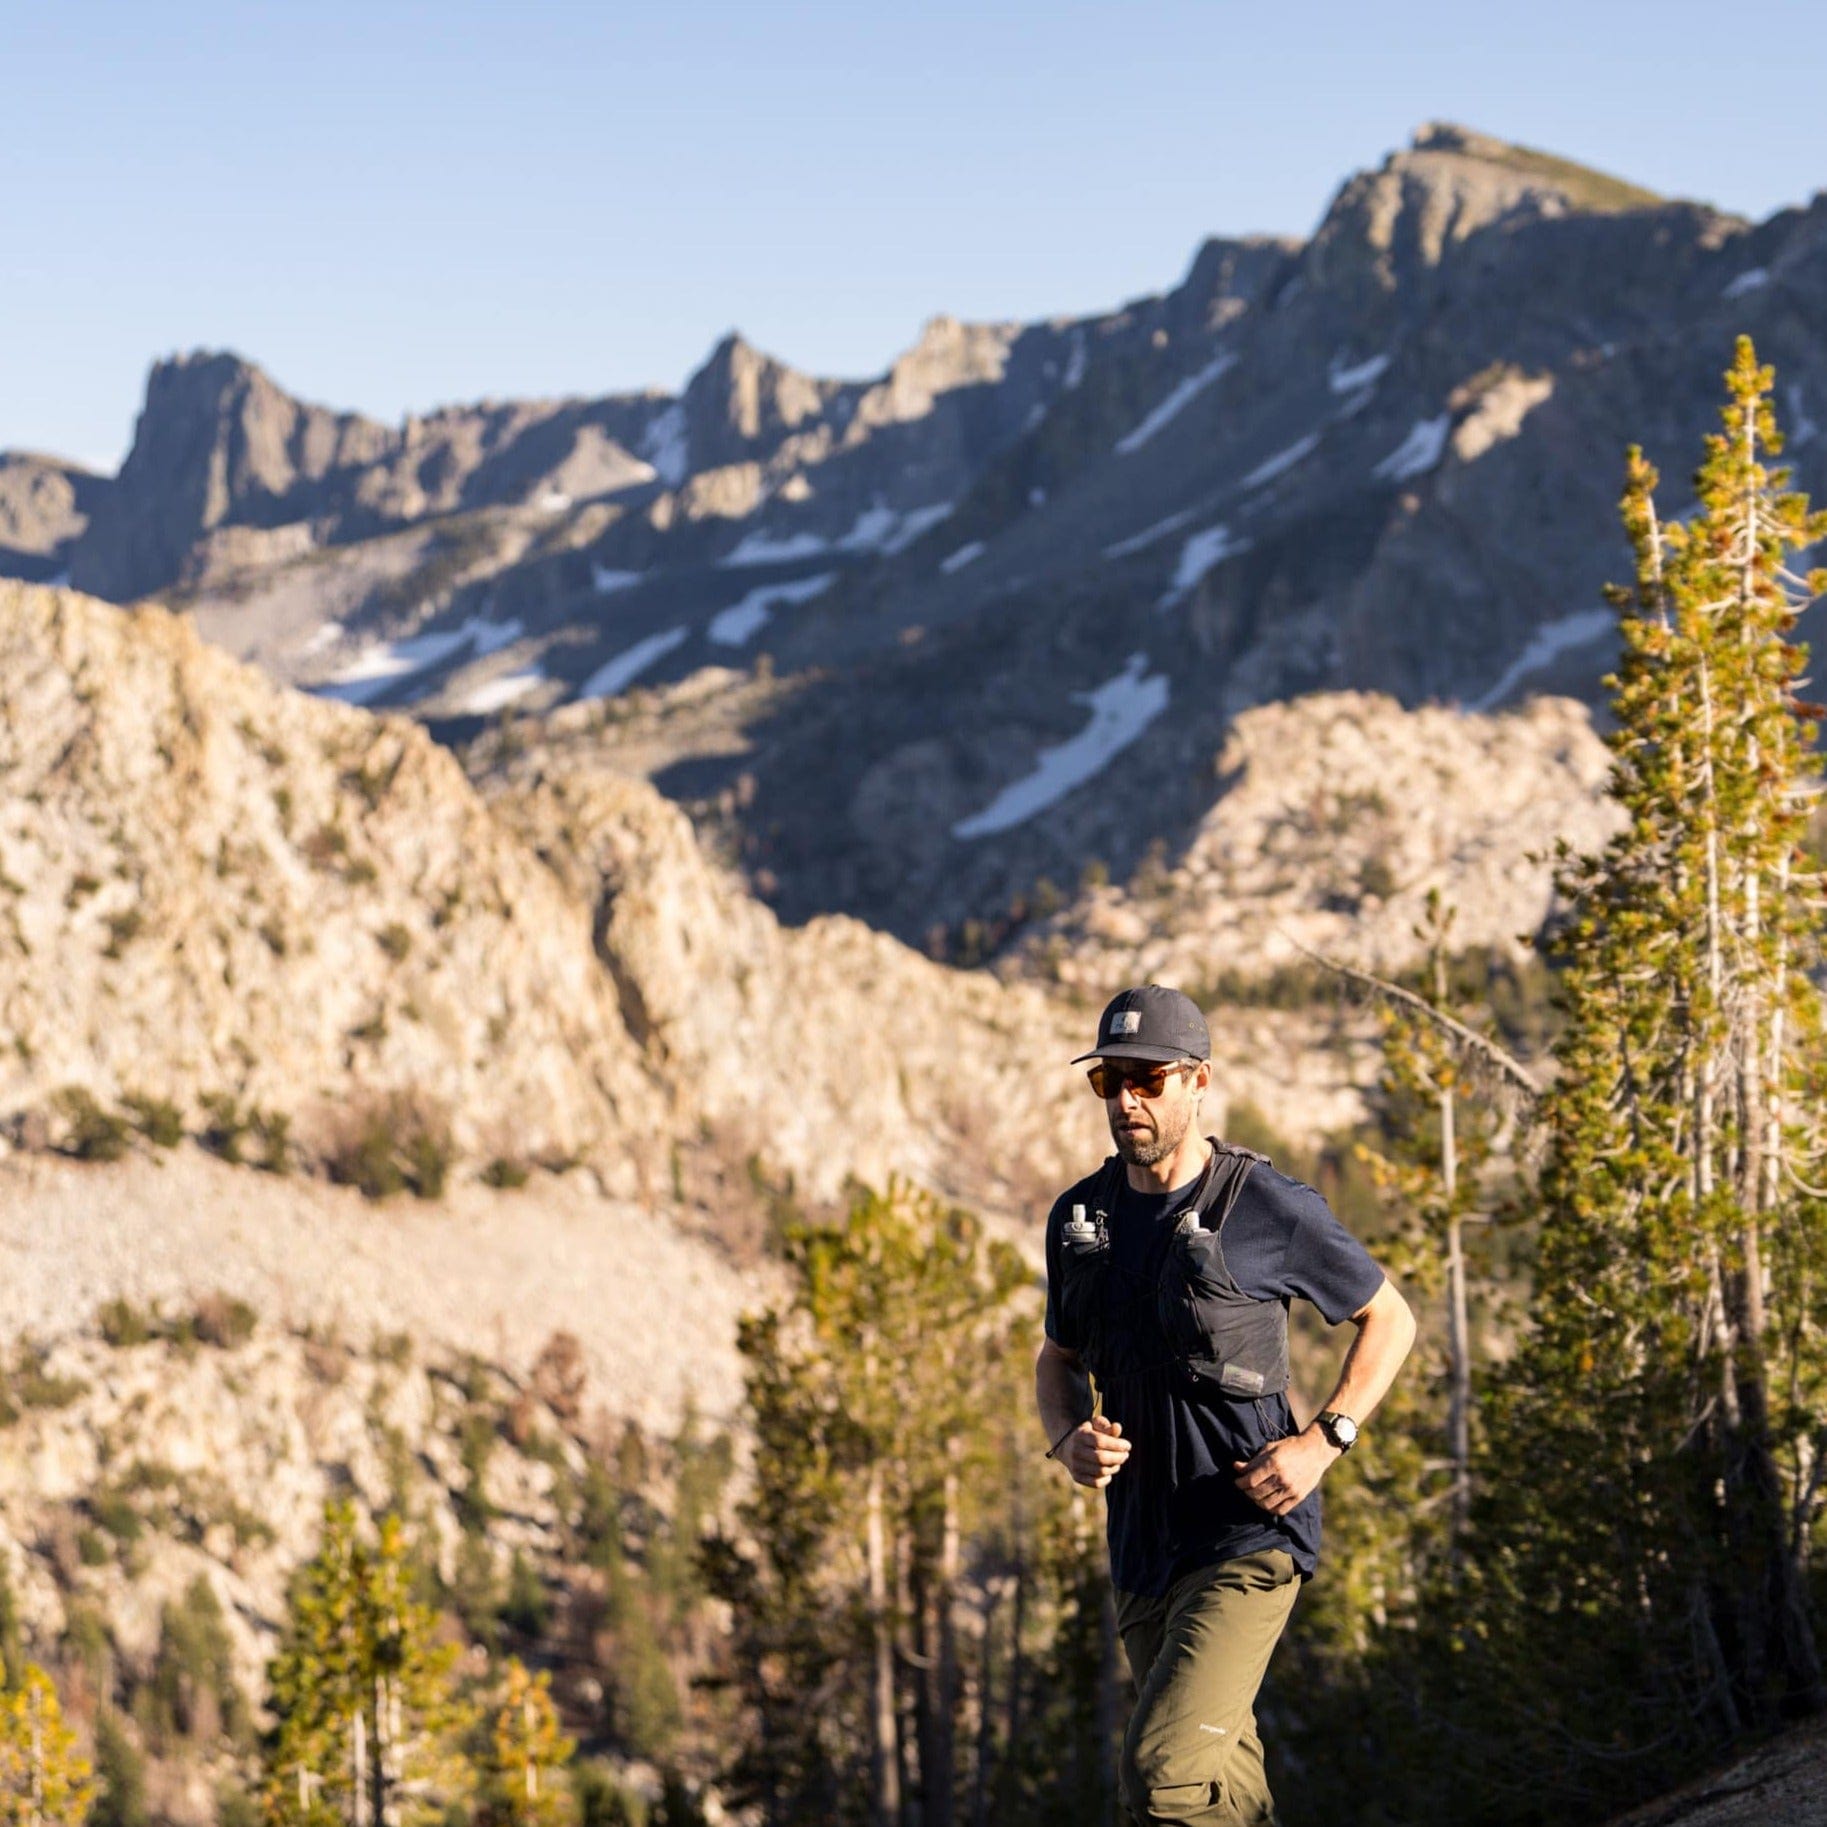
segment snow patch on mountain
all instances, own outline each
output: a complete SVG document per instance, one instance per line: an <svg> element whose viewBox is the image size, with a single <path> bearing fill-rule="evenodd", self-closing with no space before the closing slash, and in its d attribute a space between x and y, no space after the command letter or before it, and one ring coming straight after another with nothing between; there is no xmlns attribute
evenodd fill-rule
<svg viewBox="0 0 1827 1827"><path fill-rule="evenodd" d="M1328 385L1335 395L1349 395L1374 386L1388 368L1391 358L1388 353L1380 353L1354 365L1346 363L1337 355L1328 366Z"/></svg>
<svg viewBox="0 0 1827 1827"><path fill-rule="evenodd" d="M674 402L666 408L649 424L640 441L640 455L651 463L657 476L668 488L678 488L690 471L689 436L683 402Z"/></svg>
<svg viewBox="0 0 1827 1827"><path fill-rule="evenodd" d="M497 623L480 618L473 618L468 625L473 632L473 655L479 657L494 653L520 637L524 631L523 623L515 617Z"/></svg>
<svg viewBox="0 0 1827 1827"><path fill-rule="evenodd" d="M1248 489L1258 488L1274 480L1303 461L1319 446L1319 434L1313 433L1305 436L1291 446L1267 460L1243 478L1243 486Z"/></svg>
<svg viewBox="0 0 1827 1827"><path fill-rule="evenodd" d="M684 642L690 632L686 626L679 626L639 641L600 666L576 689L575 698L582 699L615 695L640 674Z"/></svg>
<svg viewBox="0 0 1827 1827"><path fill-rule="evenodd" d="M1494 709L1528 676L1539 671L1563 653L1591 645L1617 630L1617 618L1609 609L1586 610L1537 627L1524 649L1482 696L1464 707L1470 711L1483 713Z"/></svg>
<svg viewBox="0 0 1827 1827"><path fill-rule="evenodd" d="M834 582L835 573L827 572L807 578L781 583L757 586L735 604L718 613L709 624L707 634L712 641L722 645L739 646L749 641L770 618L776 605L804 603L821 594Z"/></svg>
<svg viewBox="0 0 1827 1827"><path fill-rule="evenodd" d="M970 564L980 557L985 549L983 541L972 541L958 548L941 561L940 571L948 575L953 574Z"/></svg>
<svg viewBox="0 0 1827 1827"><path fill-rule="evenodd" d="M1374 473L1378 478L1399 482L1421 475L1437 466L1445 452L1451 425L1450 415L1443 414L1435 418L1417 421L1401 445L1375 466Z"/></svg>
<svg viewBox="0 0 1827 1827"><path fill-rule="evenodd" d="M1066 391L1075 390L1082 384L1087 364L1087 350L1085 333L1082 329L1075 332L1072 338L1067 364L1061 385Z"/></svg>
<svg viewBox="0 0 1827 1827"><path fill-rule="evenodd" d="M808 532L779 536L758 530L746 535L732 551L719 561L725 568L791 562L822 555L829 550L828 541L821 536Z"/></svg>
<svg viewBox="0 0 1827 1827"><path fill-rule="evenodd" d="M901 552L951 515L954 510L954 503L945 501L910 510L903 516L900 528L883 546L884 551L893 554Z"/></svg>
<svg viewBox="0 0 1827 1827"><path fill-rule="evenodd" d="M1771 279L1767 269L1759 267L1745 271L1733 279L1723 290L1721 296L1726 299L1736 299L1766 286Z"/></svg>
<svg viewBox="0 0 1827 1827"><path fill-rule="evenodd" d="M1167 705L1171 689L1166 674L1148 675L1148 655L1139 651L1130 656L1122 673L1087 693L1073 693L1074 701L1088 705L1092 716L1086 727L1066 742L1042 749L1033 770L1001 791L986 808L952 826L954 837L968 840L1005 831L1039 814L1097 775L1113 757L1137 740Z"/></svg>
<svg viewBox="0 0 1827 1827"><path fill-rule="evenodd" d="M878 500L860 513L851 528L838 542L839 550L898 554L953 512L955 503L948 501L929 504L902 513L888 507Z"/></svg>
<svg viewBox="0 0 1827 1827"><path fill-rule="evenodd" d="M1252 542L1248 538L1234 539L1227 525L1221 524L1194 533L1185 543L1167 592L1158 600L1157 609L1164 610L1184 599L1208 572L1227 559L1248 550Z"/></svg>
<svg viewBox="0 0 1827 1827"><path fill-rule="evenodd" d="M477 657L494 652L518 638L524 629L518 620L495 622L473 616L458 628L427 633L397 641L371 645L327 681L308 688L316 695L355 705L366 705L381 696L400 681L433 670L467 648Z"/></svg>
<svg viewBox="0 0 1827 1827"><path fill-rule="evenodd" d="M645 573L636 571L609 568L593 562L591 568L592 587L599 594L611 594L634 587L643 580Z"/></svg>
<svg viewBox="0 0 1827 1827"><path fill-rule="evenodd" d="M1165 428L1195 398L1214 384L1237 363L1238 357L1232 352L1221 352L1205 365L1180 381L1160 403L1134 428L1118 440L1114 448L1118 455L1130 455Z"/></svg>
<svg viewBox="0 0 1827 1827"><path fill-rule="evenodd" d="M1108 560L1132 555L1143 550L1185 526L1195 517L1195 509L1186 509L1153 524L1139 533L1104 548L1103 553Z"/></svg>
<svg viewBox="0 0 1827 1827"><path fill-rule="evenodd" d="M537 666L530 669L501 676L484 682L474 688L459 701L458 710L470 714L489 714L521 698L544 682L545 676Z"/></svg>

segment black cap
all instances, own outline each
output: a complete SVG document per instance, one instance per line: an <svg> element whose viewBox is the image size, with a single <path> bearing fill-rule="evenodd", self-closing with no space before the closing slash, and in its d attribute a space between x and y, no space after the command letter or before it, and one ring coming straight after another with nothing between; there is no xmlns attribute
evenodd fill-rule
<svg viewBox="0 0 1827 1827"><path fill-rule="evenodd" d="M1096 1058L1124 1058L1163 1063L1186 1058L1205 1060L1211 1056L1208 1025L1196 1004L1183 993L1153 983L1120 992L1104 1009L1098 1025L1098 1045L1070 1063Z"/></svg>

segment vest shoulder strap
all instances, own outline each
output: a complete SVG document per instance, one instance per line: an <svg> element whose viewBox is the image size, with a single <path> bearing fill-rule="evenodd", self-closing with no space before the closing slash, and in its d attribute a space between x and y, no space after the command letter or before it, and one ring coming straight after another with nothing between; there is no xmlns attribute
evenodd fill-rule
<svg viewBox="0 0 1827 1827"><path fill-rule="evenodd" d="M1092 1190L1092 1209L1107 1222L1113 1213L1125 1167L1119 1154L1112 1153L1106 1160L1099 1171Z"/></svg>
<svg viewBox="0 0 1827 1827"><path fill-rule="evenodd" d="M1208 1137L1213 1153L1193 1203L1201 1227L1214 1232L1221 1230L1254 1167L1270 1160L1265 1154Z"/></svg>
<svg viewBox="0 0 1827 1827"><path fill-rule="evenodd" d="M1221 1229L1255 1164L1271 1162L1269 1156L1208 1136L1212 1151L1190 1208L1197 1213L1201 1228L1216 1231ZM1093 1209L1108 1222L1114 1208L1124 1176L1124 1164L1119 1154L1111 1154L1100 1169L1092 1190Z"/></svg>

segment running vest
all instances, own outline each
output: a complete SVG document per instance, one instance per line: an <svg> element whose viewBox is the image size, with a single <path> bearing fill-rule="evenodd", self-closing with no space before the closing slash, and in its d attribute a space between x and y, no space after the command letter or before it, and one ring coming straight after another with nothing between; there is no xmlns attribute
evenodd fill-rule
<svg viewBox="0 0 1827 1827"><path fill-rule="evenodd" d="M1287 1318L1283 1301L1254 1299L1239 1288L1226 1266L1221 1246L1221 1229L1254 1166L1268 1157L1209 1138L1213 1151L1192 1198L1163 1247L1151 1252L1144 1277L1118 1276L1112 1266L1108 1227L1124 1172L1120 1156L1109 1157L1092 1189L1092 1210L1076 1204L1062 1229L1060 1310L1074 1336L1082 1340L1081 1357L1101 1386L1115 1377L1178 1364L1187 1378L1238 1400L1280 1394L1288 1385ZM1120 1320L1135 1337L1141 1361L1119 1373L1112 1357L1111 1332Z"/></svg>

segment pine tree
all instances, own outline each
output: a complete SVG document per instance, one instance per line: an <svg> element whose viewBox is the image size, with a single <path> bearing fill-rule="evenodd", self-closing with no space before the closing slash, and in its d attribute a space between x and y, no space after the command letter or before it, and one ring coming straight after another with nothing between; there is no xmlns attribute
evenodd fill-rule
<svg viewBox="0 0 1827 1827"><path fill-rule="evenodd" d="M397 1827L438 1818L467 1787L467 1772L455 1744L469 1716L453 1685L454 1646L436 1641L436 1615L412 1596L413 1576L401 1523L394 1515L382 1519L376 1543L363 1541L351 1503L327 1504L322 1545L295 1582L286 1642L269 1669L270 1696L278 1722L270 1749L264 1798L269 1819L296 1827Z"/></svg>
<svg viewBox="0 0 1827 1827"><path fill-rule="evenodd" d="M0 1827L78 1827L86 1820L93 1798L92 1769L78 1751L75 1733L65 1723L56 1690L49 1676L37 1664L26 1663L19 1684L0 1693Z"/></svg>
<svg viewBox="0 0 1827 1827"><path fill-rule="evenodd" d="M1546 1138L1532 1331L1494 1408L1490 1502L1482 1500L1478 1655L1494 1658L1488 1696L1503 1726L1485 1745L1539 1795L1558 1784L1621 1794L1823 1695L1804 1574L1822 1493L1815 1473L1827 1360L1821 1336L1823 1090L1818 981L1822 911L1819 876L1802 853L1809 803L1820 787L1811 708L1799 699L1804 652L1789 639L1801 602L1827 580L1797 578L1787 560L1827 528L1763 461L1782 449L1769 406L1772 378L1743 339L1728 375L1723 433L1710 437L1688 524L1658 521L1653 468L1631 451L1622 512L1638 558L1636 588L1617 592L1624 654L1614 685L1613 794L1627 816L1622 831L1593 859L1562 855L1558 879L1573 916L1558 946L1567 1021L1541 1114Z"/></svg>
<svg viewBox="0 0 1827 1827"><path fill-rule="evenodd" d="M575 1801L562 1773L575 1751L575 1741L563 1735L550 1693L550 1678L543 1672L534 1677L516 1657L507 1664L493 1711L485 1770L482 1817L489 1827L563 1827L575 1818Z"/></svg>
<svg viewBox="0 0 1827 1827"><path fill-rule="evenodd" d="M986 1479L999 1483L1000 1466L985 1433L1015 1336L1013 1298L1031 1279L1011 1247L986 1239L976 1218L906 1188L860 1195L842 1225L789 1227L785 1246L794 1289L787 1306L745 1320L740 1336L757 1439L757 1484L741 1515L758 1552L713 1541L706 1556L717 1593L731 1603L754 1731L736 1778L743 1794L762 1803L770 1819L899 1822L912 1777L925 1821L952 1820L962 1763L957 1730L963 1685L956 1610L966 1534Z"/></svg>

